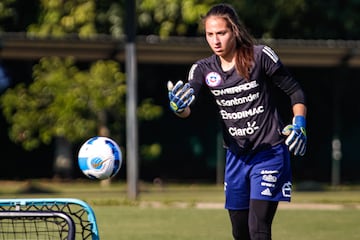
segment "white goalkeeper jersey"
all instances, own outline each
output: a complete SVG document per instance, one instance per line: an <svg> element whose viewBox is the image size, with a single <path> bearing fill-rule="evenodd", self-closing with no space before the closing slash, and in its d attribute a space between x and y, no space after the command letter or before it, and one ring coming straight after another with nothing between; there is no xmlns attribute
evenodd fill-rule
<svg viewBox="0 0 360 240"><path fill-rule="evenodd" d="M299 103L305 103L305 98L304 93L297 81L288 72L276 54L270 47L263 45L256 45L254 48L254 65L250 72L250 79L247 80L237 74L235 68L225 72L222 70L219 57L214 54L207 58L197 61L191 68L189 72L188 80L194 90L196 98L198 97L200 89L204 87L208 89L214 98L219 110L219 114L223 124L223 134L225 147L230 149L234 154L246 154L276 145L284 141L281 130L284 126L277 111L271 91L273 85L277 86L289 96L292 104Z"/></svg>

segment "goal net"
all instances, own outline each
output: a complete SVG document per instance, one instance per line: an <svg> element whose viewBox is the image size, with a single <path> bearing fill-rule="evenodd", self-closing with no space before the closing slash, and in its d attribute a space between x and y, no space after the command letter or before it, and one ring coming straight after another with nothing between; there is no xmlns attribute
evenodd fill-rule
<svg viewBox="0 0 360 240"><path fill-rule="evenodd" d="M46 239L56 239L67 240L82 239L99 240L99 237L95 214L90 206L85 202L79 199L63 198L48 198L42 199L31 198L27 199L0 199L0 239L12 240L25 239L35 239L39 240Z"/></svg>

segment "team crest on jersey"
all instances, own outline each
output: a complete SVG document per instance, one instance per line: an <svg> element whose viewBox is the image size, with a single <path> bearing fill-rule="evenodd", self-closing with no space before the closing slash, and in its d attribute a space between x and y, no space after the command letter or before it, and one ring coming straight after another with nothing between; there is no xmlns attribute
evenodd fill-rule
<svg viewBox="0 0 360 240"><path fill-rule="evenodd" d="M211 72L207 74L206 79L206 84L211 87L215 87L219 85L222 81L220 74L219 74L216 72Z"/></svg>

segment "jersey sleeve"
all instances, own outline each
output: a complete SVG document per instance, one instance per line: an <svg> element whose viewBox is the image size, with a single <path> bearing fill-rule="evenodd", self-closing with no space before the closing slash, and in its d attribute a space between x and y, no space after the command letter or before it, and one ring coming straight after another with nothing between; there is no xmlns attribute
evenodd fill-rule
<svg viewBox="0 0 360 240"><path fill-rule="evenodd" d="M188 76L188 81L193 89L194 89L194 93L195 97L197 97L199 93L204 81L203 72L201 69L201 65L198 61L197 63L194 63L191 67Z"/></svg>
<svg viewBox="0 0 360 240"><path fill-rule="evenodd" d="M262 50L261 59L266 73L270 78L276 86L277 86L289 96L292 105L297 103L301 103L306 104L305 94L299 83L282 63L276 53L268 46L264 46Z"/></svg>
<svg viewBox="0 0 360 240"><path fill-rule="evenodd" d="M291 105L293 105L297 103L301 103L306 104L306 99L305 94L299 83L295 80L284 66L282 66L272 75L272 79L274 83L288 95L290 99L291 103Z"/></svg>

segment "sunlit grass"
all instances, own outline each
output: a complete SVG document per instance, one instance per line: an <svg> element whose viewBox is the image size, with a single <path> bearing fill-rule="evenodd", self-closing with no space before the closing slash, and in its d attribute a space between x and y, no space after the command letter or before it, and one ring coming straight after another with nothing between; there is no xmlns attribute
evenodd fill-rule
<svg viewBox="0 0 360 240"><path fill-rule="evenodd" d="M227 213L223 208L224 197L223 192L223 187L213 184L165 184L139 183L139 199L133 200L127 198L127 185L121 181L116 181L111 183L85 180L80 180L62 182L50 180L18 181L1 181L0 198L77 198L88 202L95 212L101 239L106 240L136 240L140 239L155 240L194 240L208 240L231 239L231 228ZM358 186L344 186L335 188L328 187L318 191L300 191L294 190L292 202L285 206L308 204L339 205L340 208L332 209L284 208L280 207L275 217L273 227L273 239L280 240L318 240L339 239L356 240L360 235L360 231L357 226L360 219L360 192ZM217 207L198 208L198 203L214 203Z"/></svg>

